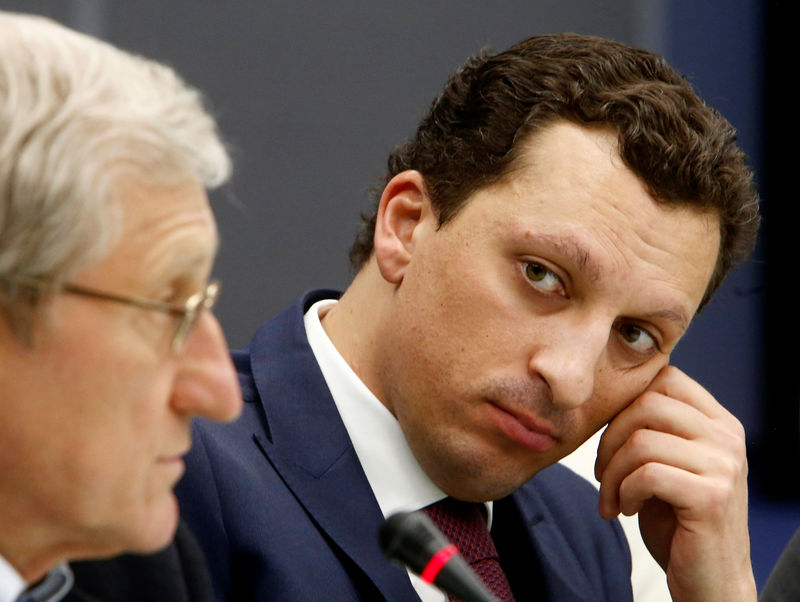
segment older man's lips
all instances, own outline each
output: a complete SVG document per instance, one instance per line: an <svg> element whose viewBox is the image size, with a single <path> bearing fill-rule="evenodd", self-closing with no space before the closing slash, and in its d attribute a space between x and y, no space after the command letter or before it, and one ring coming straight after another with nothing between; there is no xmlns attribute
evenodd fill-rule
<svg viewBox="0 0 800 602"><path fill-rule="evenodd" d="M159 457L158 464L176 472L178 476L182 476L185 470L185 464L182 453L181 455Z"/></svg>
<svg viewBox="0 0 800 602"><path fill-rule="evenodd" d="M490 417L499 430L503 432L508 438L522 446L536 452L545 452L552 448L557 440L551 428L524 414L508 411L494 404L490 404Z"/></svg>

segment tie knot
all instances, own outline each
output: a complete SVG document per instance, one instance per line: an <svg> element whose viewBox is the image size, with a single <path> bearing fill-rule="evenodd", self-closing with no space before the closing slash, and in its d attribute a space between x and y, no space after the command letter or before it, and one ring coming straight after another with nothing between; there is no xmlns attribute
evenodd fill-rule
<svg viewBox="0 0 800 602"><path fill-rule="evenodd" d="M456 546L467 561L471 564L486 558L497 558L497 552L489 532L486 517L486 507L483 503L465 502L448 497L425 508L425 511L444 535Z"/></svg>
<svg viewBox="0 0 800 602"><path fill-rule="evenodd" d="M506 577L500 565L498 554L487 525L486 508L483 503L464 502L448 497L423 509L439 529L459 550L461 554L473 569L499 600L503 602L513 602L514 598Z"/></svg>

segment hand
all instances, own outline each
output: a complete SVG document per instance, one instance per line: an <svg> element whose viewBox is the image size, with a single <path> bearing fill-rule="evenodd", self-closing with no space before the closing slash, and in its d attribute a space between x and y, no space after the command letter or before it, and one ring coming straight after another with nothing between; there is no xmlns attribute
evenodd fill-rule
<svg viewBox="0 0 800 602"><path fill-rule="evenodd" d="M643 393L610 422L599 444L595 473L601 483L599 506L601 516L610 519L620 514L632 515L638 512L641 532L649 551L664 569L673 601L756 600L757 595L750 560L747 520L747 464L743 426L701 386L675 367L665 366Z"/></svg>

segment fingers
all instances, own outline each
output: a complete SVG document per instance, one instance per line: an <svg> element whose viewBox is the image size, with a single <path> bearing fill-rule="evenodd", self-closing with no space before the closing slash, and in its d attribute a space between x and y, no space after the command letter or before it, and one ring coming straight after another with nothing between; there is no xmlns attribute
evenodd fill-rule
<svg viewBox="0 0 800 602"><path fill-rule="evenodd" d="M635 431L605 468L602 474L599 504L600 515L609 520L620 513L631 515L639 511L644 501L652 496L667 493L660 487L650 487L661 485L658 481L662 467L678 466L692 474L699 474L706 468L705 464L709 460L701 454L694 453L683 444L684 440L669 434L658 431L644 429Z"/></svg>
<svg viewBox="0 0 800 602"><path fill-rule="evenodd" d="M676 368L666 367L655 379L648 390L612 420L601 439L595 470L600 483L600 513L608 519L621 512L628 514L637 512L646 498L655 497L677 506L695 503L691 493L680 488L693 482L692 475L705 477L710 480L703 483L711 489L739 480L747 472L743 430L740 423L704 389ZM656 476L670 479L668 484L658 482ZM682 474L666 468L673 468L686 473ZM715 495L713 490L706 495Z"/></svg>
<svg viewBox="0 0 800 602"><path fill-rule="evenodd" d="M611 474L601 484L600 512L604 518L612 518L620 513L630 516L640 511L646 501L654 498L669 504L687 521L696 520L714 520L720 517L726 504L736 495L735 488L739 480L740 466L721 454L709 455L707 448L691 445L681 446L679 442L667 442L670 436L654 433L670 445L665 452L652 454L653 460L641 461L635 456L627 457L617 465L613 463L608 467Z"/></svg>
<svg viewBox="0 0 800 602"><path fill-rule="evenodd" d="M630 516L639 512L646 502L654 497L674 506L669 500L679 499L682 493L696 491L699 481L697 474L687 472L663 463L652 462L642 465L630 474L630 478L624 479L620 486L621 492L620 497L623 501L620 507L621 513Z"/></svg>
<svg viewBox="0 0 800 602"><path fill-rule="evenodd" d="M595 470L601 483L599 507L602 517L611 518L621 512L630 515L638 512L642 535L649 550L667 572L670 589L674 600L755 600L755 586L749 559L749 539L747 527L747 461L743 426L702 387L676 368L667 366L659 373L645 392L624 409L610 422L601 439Z"/></svg>
<svg viewBox="0 0 800 602"><path fill-rule="evenodd" d="M598 453L595 469L595 476L599 480L612 456L623 446L630 443L633 437L633 443L640 443L633 435L643 430L668 433L687 439L694 439L701 435L704 415L701 411L683 402L654 391L646 391L611 422L604 433L598 448Z"/></svg>

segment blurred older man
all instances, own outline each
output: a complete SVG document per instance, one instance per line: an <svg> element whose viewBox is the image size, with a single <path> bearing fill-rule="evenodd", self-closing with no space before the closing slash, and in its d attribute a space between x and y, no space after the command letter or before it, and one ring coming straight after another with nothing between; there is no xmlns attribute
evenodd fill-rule
<svg viewBox="0 0 800 602"><path fill-rule="evenodd" d="M123 551L152 552L170 544L178 524L178 508L172 489L184 470L182 457L190 447L190 420L195 414L226 422L238 416L242 403L220 325L209 311L220 289L209 277L217 248L217 230L205 191L227 180L231 163L199 95L169 69L38 17L0 13L0 450L0 600L60 600L72 582L67 560L113 556Z"/></svg>

